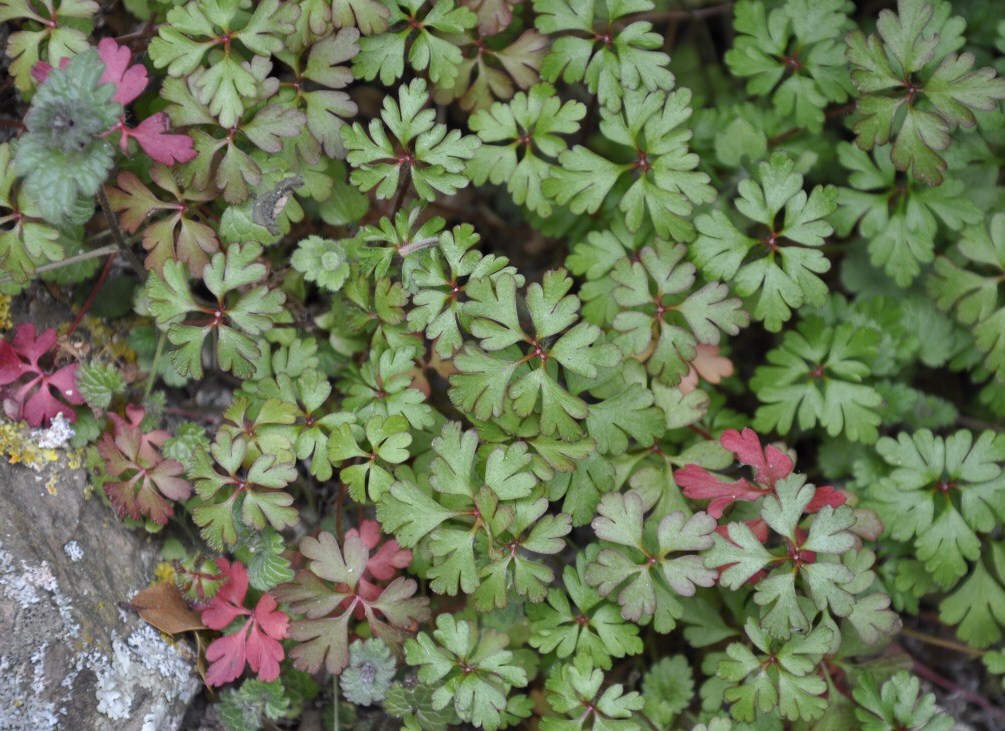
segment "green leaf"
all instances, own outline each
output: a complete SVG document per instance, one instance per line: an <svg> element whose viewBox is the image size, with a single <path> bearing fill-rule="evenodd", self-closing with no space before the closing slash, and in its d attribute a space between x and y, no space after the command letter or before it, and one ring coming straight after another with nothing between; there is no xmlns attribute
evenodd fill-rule
<svg viewBox="0 0 1005 731"><path fill-rule="evenodd" d="M430 201L435 199L437 192L450 196L468 185L468 178L464 173L467 161L473 156L480 143L476 136L464 136L457 130L448 131L446 124L435 124L435 110L423 108L428 101L427 85L423 79L419 78L399 87L397 100L391 96L385 96L380 121L372 120L367 131L357 122L340 130L347 152L347 161L352 169L350 179L363 193L375 188L379 199L390 199L397 190L402 172L406 173L420 198ZM405 152L395 146L387 135L389 130Z"/></svg>
<svg viewBox="0 0 1005 731"><path fill-rule="evenodd" d="M691 240L694 231L690 218L694 205L711 202L715 197L706 173L696 171L699 159L687 146L692 133L684 126L692 113L690 91L684 88L670 92L627 91L620 114L605 108L601 112L600 129L606 139L625 148L633 160L620 165L580 145L560 153L558 167L542 186L545 194L560 204L569 206L573 213L595 213L618 182L628 173L628 187L620 197L619 210L623 212L628 230L636 232L647 222L652 224L659 236L680 240Z"/></svg>
<svg viewBox="0 0 1005 731"><path fill-rule="evenodd" d="M694 691L693 671L687 657L681 655L665 656L650 666L642 681L642 695L645 702L645 716L659 728L670 728L675 718L691 704Z"/></svg>
<svg viewBox="0 0 1005 731"><path fill-rule="evenodd" d="M598 731L626 731L639 727L638 722L631 719L644 707L644 699L635 691L626 693L622 684L608 685L601 693L601 688L604 684L604 673L595 667L588 656L579 655L572 662L556 665L546 681L548 703L556 712L573 720L560 720L550 717L543 718L540 725L541 731L559 731L570 728L580 727L584 707L588 707L587 713L592 719L592 728Z"/></svg>
<svg viewBox="0 0 1005 731"><path fill-rule="evenodd" d="M105 411L109 406L114 395L122 393L125 388L125 382L118 369L111 365L98 363L92 364L83 364L76 370L76 381L77 387L90 408L96 411Z"/></svg>
<svg viewBox="0 0 1005 731"><path fill-rule="evenodd" d="M830 264L819 248L834 229L823 219L835 211L837 190L830 186L817 186L807 195L803 188L803 176L795 172L795 164L782 153L774 153L768 162L759 163L756 178L742 180L738 187L740 197L734 201L737 212L758 225L755 236L747 235L721 211L699 216L695 221L699 234L692 249L695 262L706 276L731 281L734 292L753 301L753 317L763 321L768 330L777 331L791 317L792 309L807 305L822 305L829 289L818 275L829 270Z"/></svg>
<svg viewBox="0 0 1005 731"><path fill-rule="evenodd" d="M901 671L879 686L872 673L863 673L852 695L858 704L855 713L864 731L892 731L898 728L908 728L920 731L948 731L954 727L954 719L938 711L934 694L928 693L920 696L920 680L906 671Z"/></svg>
<svg viewBox="0 0 1005 731"><path fill-rule="evenodd" d="M683 245L672 246L657 241L655 247L645 247L632 259L620 259L610 276L617 285L611 296L621 309L611 323L620 336L615 341L626 354L645 358L648 372L670 385L676 385L689 370L690 362L697 358L697 344L713 345L719 343L722 331L734 335L750 321L737 298L729 298L727 285L716 282L707 284L695 290L695 266L683 261L687 250Z"/></svg>
<svg viewBox="0 0 1005 731"><path fill-rule="evenodd" d="M796 423L800 429L808 429L820 424L832 436L842 434L852 441L873 442L878 436L880 396L874 388L862 381L869 373L869 362L875 355L880 333L870 328L858 329L846 324L830 328L815 316L800 322L796 330L786 332L781 346L769 352L766 358L771 365L759 366L749 384L763 404L756 413L754 425L759 432L775 430L787 435Z"/></svg>
<svg viewBox="0 0 1005 731"><path fill-rule="evenodd" d="M443 709L451 705L461 719L490 731L500 728L507 695L513 687L525 687L528 681L525 670L513 663L513 654L505 648L508 643L508 637L490 629L479 630L477 625L465 620L456 620L451 614L443 613L437 616L436 629L431 636L424 632L406 643L406 660L410 665L417 666L419 678L423 683L438 683L432 698L433 709Z"/></svg>
<svg viewBox="0 0 1005 731"><path fill-rule="evenodd" d="M1005 592L1000 579L1005 568L1005 547L1000 543L993 543L987 556L976 562L970 575L948 596L940 604L940 621L950 625L958 625L957 632L959 637L973 647L982 648L991 646L1002 638L1002 629L1005 625Z"/></svg>
<svg viewBox="0 0 1005 731"><path fill-rule="evenodd" d="M859 146L867 150L893 140L890 155L896 167L931 185L941 184L947 163L940 153L948 148L951 134L958 126L973 127L976 123L975 111L994 109L1005 96L1005 80L998 78L991 67L973 69L975 59L972 53L951 53L963 42L954 42L965 24L961 17L949 17L944 5L936 6L926 0L898 0L897 11L885 10L880 12L875 34L866 35L858 29L847 35L847 58L852 67L852 79L860 94L856 105L860 117L854 126Z"/></svg>
<svg viewBox="0 0 1005 731"><path fill-rule="evenodd" d="M578 101L562 102L551 85L538 83L527 92L518 92L508 104L497 102L490 107L473 114L468 124L483 142L467 165L473 184L482 185L487 181L497 185L504 183L516 202L543 216L550 216L552 208L542 189L542 184L552 173L556 160L568 147L561 135L577 133L587 108Z"/></svg>

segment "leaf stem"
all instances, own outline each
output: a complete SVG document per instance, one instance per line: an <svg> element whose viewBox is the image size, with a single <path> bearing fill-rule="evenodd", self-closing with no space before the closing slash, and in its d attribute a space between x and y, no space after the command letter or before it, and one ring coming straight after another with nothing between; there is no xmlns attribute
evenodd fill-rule
<svg viewBox="0 0 1005 731"><path fill-rule="evenodd" d="M336 675L332 675L332 686L334 699L333 718L333 731L340 731L339 706L339 697L338 678Z"/></svg>
<svg viewBox="0 0 1005 731"><path fill-rule="evenodd" d="M145 282L147 277L147 271L138 256L133 252L125 238L116 215L112 208L104 186L99 187L97 196L115 241L121 253L137 275L141 282Z"/></svg>
<svg viewBox="0 0 1005 731"><path fill-rule="evenodd" d="M166 338L166 331L162 331L159 336L151 366L144 391L143 398L143 403L149 399L158 369L160 359L161 359Z"/></svg>
<svg viewBox="0 0 1005 731"><path fill-rule="evenodd" d="M916 659L912 658L912 672L940 687L981 708L986 714L995 718L1000 722L1005 723L1005 712L995 706L986 698L962 687L933 670Z"/></svg>
<svg viewBox="0 0 1005 731"><path fill-rule="evenodd" d="M900 634L927 644L952 650L975 657L980 657L984 656L985 652L981 650L969 647L953 641L944 639L921 632L907 627L903 627Z"/></svg>
<svg viewBox="0 0 1005 731"><path fill-rule="evenodd" d="M104 265L87 298L73 321L68 328L66 335L68 337L72 335L79 326L83 319L94 303L110 272L115 259L115 256L109 256L106 260Z"/></svg>
<svg viewBox="0 0 1005 731"><path fill-rule="evenodd" d="M119 246L112 244L105 246L78 254L53 262L37 266L35 269L35 274L57 269L75 264L90 259L116 253ZM15 280L11 276L6 276L0 279L0 285L11 283Z"/></svg>

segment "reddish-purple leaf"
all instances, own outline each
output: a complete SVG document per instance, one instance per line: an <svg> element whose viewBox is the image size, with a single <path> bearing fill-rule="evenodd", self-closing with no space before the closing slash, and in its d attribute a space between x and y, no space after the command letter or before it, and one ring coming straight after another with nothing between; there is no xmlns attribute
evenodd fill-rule
<svg viewBox="0 0 1005 731"><path fill-rule="evenodd" d="M690 499L701 500L707 499L711 501L707 507L707 513L718 521L725 509L737 500L754 501L769 493L751 484L744 478L733 482L725 482L698 465L690 464L674 472L675 481L682 488L684 496Z"/></svg>
<svg viewBox="0 0 1005 731"><path fill-rule="evenodd" d="M137 127L130 129L121 121L117 128L121 131L120 147L125 150L130 137L136 140L142 150L154 161L167 165L188 162L197 156L192 138L184 134L171 134L169 119L165 112L159 112L143 120Z"/></svg>
<svg viewBox="0 0 1005 731"><path fill-rule="evenodd" d="M242 563L236 561L232 564L221 558L216 561L221 572L227 579L207 606L202 610L202 622L212 629L223 629L240 616L249 616L248 620L235 633L218 638L207 647L206 658L212 663L205 677L209 685L218 686L237 679L243 672L246 663L260 680L270 682L278 677L280 663L285 654L280 640L286 637L289 626L289 617L277 608L276 598L267 593L262 595L253 611L244 606L248 585L247 571Z"/></svg>
<svg viewBox="0 0 1005 731"><path fill-rule="evenodd" d="M132 54L129 48L125 46L119 46L112 38L103 38L98 45L98 54L105 66L105 71L101 78L101 83L114 83L117 90L113 99L124 106L135 100L147 86L148 80L147 71L143 65L139 64L129 66Z"/></svg>
<svg viewBox="0 0 1005 731"><path fill-rule="evenodd" d="M32 426L48 425L52 418L61 413L70 422L75 422L76 414L70 405L81 405L85 402L76 385L76 363L63 366L53 371L49 370L39 362L56 346L57 338L55 329L48 329L37 335L34 324L24 323L17 328L13 342L0 341L0 389L3 397L4 411L9 418L18 419L24 418Z"/></svg>
<svg viewBox="0 0 1005 731"><path fill-rule="evenodd" d="M742 464L754 467L755 471L755 481L766 485L773 489L776 482L790 474L794 466L793 461L785 453L773 446L768 446L766 450L762 450L760 440L756 432L749 428L745 428L742 433L732 429L724 431L720 439L721 446L734 453Z"/></svg>

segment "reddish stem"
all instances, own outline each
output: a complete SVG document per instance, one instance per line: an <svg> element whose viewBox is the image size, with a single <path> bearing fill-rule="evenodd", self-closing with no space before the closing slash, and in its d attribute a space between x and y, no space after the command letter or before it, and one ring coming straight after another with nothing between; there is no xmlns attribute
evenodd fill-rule
<svg viewBox="0 0 1005 731"><path fill-rule="evenodd" d="M89 310L93 305L109 274L113 263L115 259L115 255L111 255L106 258L104 266L88 297L81 308L76 317L69 327L66 334L67 337L72 336Z"/></svg>

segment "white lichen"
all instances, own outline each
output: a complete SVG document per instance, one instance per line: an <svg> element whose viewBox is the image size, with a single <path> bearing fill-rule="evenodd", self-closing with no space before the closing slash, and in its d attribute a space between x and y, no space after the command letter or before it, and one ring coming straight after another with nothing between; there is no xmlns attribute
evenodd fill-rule
<svg viewBox="0 0 1005 731"><path fill-rule="evenodd" d="M79 561L83 558L84 552L82 548L76 540L72 540L65 544L63 550L73 563Z"/></svg>
<svg viewBox="0 0 1005 731"><path fill-rule="evenodd" d="M60 412L52 419L48 428L39 430L33 430L32 436L38 446L43 449L59 449L64 448L75 434L74 430L64 415Z"/></svg>

